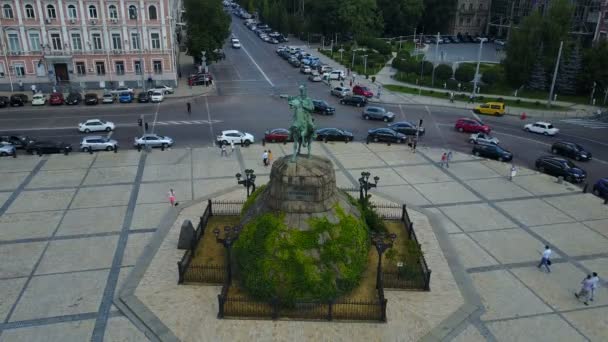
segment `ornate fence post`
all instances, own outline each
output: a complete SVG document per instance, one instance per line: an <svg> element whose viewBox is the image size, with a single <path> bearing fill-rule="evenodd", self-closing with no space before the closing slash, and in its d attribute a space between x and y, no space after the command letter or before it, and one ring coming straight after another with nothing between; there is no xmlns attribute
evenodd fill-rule
<svg viewBox="0 0 608 342"><path fill-rule="evenodd" d="M381 304L381 318L380 318L382 322L387 322L386 307L387 309L387 299L384 299L384 297L381 301L380 306Z"/></svg>
<svg viewBox="0 0 608 342"><path fill-rule="evenodd" d="M402 210L401 221L405 221L406 211L406 206L404 203L402 206Z"/></svg>
<svg viewBox="0 0 608 342"><path fill-rule="evenodd" d="M181 261L179 261L177 262L178 270L178 284L183 284L184 280L184 273L185 273L183 269L182 268Z"/></svg>
<svg viewBox="0 0 608 342"><path fill-rule="evenodd" d="M226 299L222 294L219 294L218 297L218 308L219 306L217 318L220 319L224 318L224 307Z"/></svg>
<svg viewBox="0 0 608 342"><path fill-rule="evenodd" d="M430 283L431 271L430 269L426 272L425 277L425 291L430 291Z"/></svg>
<svg viewBox="0 0 608 342"><path fill-rule="evenodd" d="M211 199L208 200L209 216L213 216L212 207L212 203Z"/></svg>

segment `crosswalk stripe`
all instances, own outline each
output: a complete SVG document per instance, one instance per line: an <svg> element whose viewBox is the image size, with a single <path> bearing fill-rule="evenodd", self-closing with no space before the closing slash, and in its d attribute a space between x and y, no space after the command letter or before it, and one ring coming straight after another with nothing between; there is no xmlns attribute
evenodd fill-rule
<svg viewBox="0 0 608 342"><path fill-rule="evenodd" d="M577 125L593 129L601 129L608 128L608 123L600 121L587 119L565 119L559 121L567 123L574 125Z"/></svg>

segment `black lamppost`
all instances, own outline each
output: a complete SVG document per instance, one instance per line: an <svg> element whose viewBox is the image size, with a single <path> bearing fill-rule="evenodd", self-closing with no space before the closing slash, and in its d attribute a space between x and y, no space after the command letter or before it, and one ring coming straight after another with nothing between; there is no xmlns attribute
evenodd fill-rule
<svg viewBox="0 0 608 342"><path fill-rule="evenodd" d="M228 226L224 226L223 233L223 237L220 237L221 230L218 228L213 229L213 233L216 237L216 242L222 244L226 249L227 253L226 268L228 277L227 280L228 284L230 284L232 279L231 262L231 248L233 243L237 240L243 226L237 225L233 227Z"/></svg>
<svg viewBox="0 0 608 342"><path fill-rule="evenodd" d="M361 178L359 178L360 192L360 201L363 202L364 198L367 198L368 192L371 188L377 187L377 184L379 180L378 176L373 177L374 183L370 182L369 179L371 175L369 172L361 172Z"/></svg>
<svg viewBox="0 0 608 342"><path fill-rule="evenodd" d="M375 246L379 256L377 268L377 275L376 288L378 289L383 282L382 274L382 256L385 251L393 247L393 244L396 239L397 235L393 233L387 235L383 232L380 233L376 232L372 232L371 236L372 244Z"/></svg>
<svg viewBox="0 0 608 342"><path fill-rule="evenodd" d="M252 193L256 190L255 183L256 175L254 174L254 170L250 169L247 169L243 172L245 172L245 176L241 181L242 174L238 172L235 176L237 179L238 184L242 184L243 186L247 188L247 197L249 197L251 193ZM250 188L253 188L253 191L250 191Z"/></svg>

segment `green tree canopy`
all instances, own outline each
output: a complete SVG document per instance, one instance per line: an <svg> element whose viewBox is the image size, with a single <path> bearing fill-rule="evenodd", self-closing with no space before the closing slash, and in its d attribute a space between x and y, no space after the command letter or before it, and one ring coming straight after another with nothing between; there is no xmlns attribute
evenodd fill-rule
<svg viewBox="0 0 608 342"><path fill-rule="evenodd" d="M423 0L377 0L377 4L382 16L384 23L384 35L390 37L406 35L411 35L416 27L422 16L424 9L424 5Z"/></svg>
<svg viewBox="0 0 608 342"><path fill-rule="evenodd" d="M436 79L443 81L445 81L451 78L453 73L453 70L451 66L446 64L439 64L435 69L435 75Z"/></svg>
<svg viewBox="0 0 608 342"><path fill-rule="evenodd" d="M456 80L460 82L465 83L473 81L475 72L475 67L474 69L471 65L465 64L461 64L456 70L454 75Z"/></svg>
<svg viewBox="0 0 608 342"><path fill-rule="evenodd" d="M211 52L222 47L229 34L230 17L223 9L221 0L184 0L186 27L187 36L186 45L188 50L188 54L198 59L205 50L208 60L213 60L217 57Z"/></svg>
<svg viewBox="0 0 608 342"><path fill-rule="evenodd" d="M453 20L457 7L457 0L424 0L424 8L422 20L420 25L424 33L429 33L436 34L436 32L440 32L444 33L448 31L450 22Z"/></svg>

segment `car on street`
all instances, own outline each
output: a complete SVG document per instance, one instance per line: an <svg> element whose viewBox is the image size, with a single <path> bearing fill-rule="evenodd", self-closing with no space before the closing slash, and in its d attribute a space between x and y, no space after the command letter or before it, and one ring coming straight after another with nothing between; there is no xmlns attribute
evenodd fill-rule
<svg viewBox="0 0 608 342"><path fill-rule="evenodd" d="M69 93L65 100L66 105L78 105L82 100L82 96L80 93L72 92L73 93Z"/></svg>
<svg viewBox="0 0 608 342"><path fill-rule="evenodd" d="M346 87L341 86L337 86L330 90L331 95L336 96L339 98L343 98L351 94L350 90Z"/></svg>
<svg viewBox="0 0 608 342"><path fill-rule="evenodd" d="M112 122L102 120L98 119L91 119L79 124L77 129L81 132L88 133L96 131L102 131L109 132L115 129L115 124Z"/></svg>
<svg viewBox="0 0 608 342"><path fill-rule="evenodd" d="M114 103L115 99L114 95L107 93L102 96L102 103L105 104L110 104Z"/></svg>
<svg viewBox="0 0 608 342"><path fill-rule="evenodd" d="M16 155L16 147L10 144L0 144L0 157L3 156L11 156Z"/></svg>
<svg viewBox="0 0 608 342"><path fill-rule="evenodd" d="M386 128L377 128L368 130L367 141L380 142L403 143L407 140L407 136L394 130L390 128Z"/></svg>
<svg viewBox="0 0 608 342"><path fill-rule="evenodd" d="M482 132L478 133L474 133L470 135L469 139L469 143L478 144L478 143L495 144L499 144L499 140L496 138L487 134L486 134Z"/></svg>
<svg viewBox="0 0 608 342"><path fill-rule="evenodd" d="M296 57L290 57L288 61L293 67L300 67L301 63Z"/></svg>
<svg viewBox="0 0 608 342"><path fill-rule="evenodd" d="M494 159L500 161L510 161L513 159L513 155L511 152L496 144L488 143L483 143L481 142L474 145L472 150L472 154L476 156L489 158Z"/></svg>
<svg viewBox="0 0 608 342"><path fill-rule="evenodd" d="M562 177L567 181L573 183L578 183L584 181L586 178L586 171L576 165L567 159L548 155L550 156L542 156L537 159L535 163L535 166L538 171L557 177Z"/></svg>
<svg viewBox="0 0 608 342"><path fill-rule="evenodd" d="M386 110L385 108L377 106L368 106L363 110L362 114L362 118L366 120L374 119L375 120L382 120L386 122L393 121L395 117L394 113Z"/></svg>
<svg viewBox="0 0 608 342"><path fill-rule="evenodd" d="M469 118L461 118L456 121L455 125L455 129L461 132L479 133L480 132L488 134L490 133L491 129L490 127L475 119Z"/></svg>
<svg viewBox="0 0 608 342"><path fill-rule="evenodd" d="M560 155L580 161L588 161L592 159L592 154L580 145L572 142L564 141L559 141L552 144L551 149L551 153Z"/></svg>
<svg viewBox="0 0 608 342"><path fill-rule="evenodd" d="M604 198L608 198L608 178L601 178L594 184L593 189L593 193L597 196Z"/></svg>
<svg viewBox="0 0 608 342"><path fill-rule="evenodd" d="M15 148L20 149L24 149L26 146L34 141L34 139L28 136L22 135L9 135L5 136L0 136L0 145L13 145Z"/></svg>
<svg viewBox="0 0 608 342"><path fill-rule="evenodd" d="M84 103L87 105L96 105L99 103L99 99L96 93L86 93L85 96Z"/></svg>
<svg viewBox="0 0 608 342"><path fill-rule="evenodd" d="M528 132L531 132L545 135L546 136L555 136L559 131L559 129L555 128L551 123L538 121L540 122L530 123L532 124L526 124L523 129Z"/></svg>
<svg viewBox="0 0 608 342"><path fill-rule="evenodd" d="M367 98L370 98L374 96L373 92L368 88L369 87L359 85L355 85L352 89L352 93L355 95L358 95L363 96Z"/></svg>
<svg viewBox="0 0 608 342"><path fill-rule="evenodd" d="M31 102L32 106L42 106L46 104L47 103L47 99L45 95L41 93L37 93L32 96L32 100Z"/></svg>
<svg viewBox="0 0 608 342"><path fill-rule="evenodd" d="M128 92L122 92L124 93L120 93L118 97L120 103L131 103L133 99L133 94Z"/></svg>
<svg viewBox="0 0 608 342"><path fill-rule="evenodd" d="M325 115L333 115L335 112L335 108L329 105L326 101L322 100L312 100L314 107L314 108L313 112L318 113Z"/></svg>
<svg viewBox="0 0 608 342"><path fill-rule="evenodd" d="M311 74L308 76L308 80L312 82L320 82L322 81L322 77L321 76L318 72L319 71L313 70Z"/></svg>
<svg viewBox="0 0 608 342"><path fill-rule="evenodd" d="M134 90L132 88L124 86L120 86L122 87L119 87L110 91L111 94L116 95L124 92L128 92L132 94L134 93Z"/></svg>
<svg viewBox="0 0 608 342"><path fill-rule="evenodd" d="M150 97L148 93L146 92L140 92L138 95L137 99L139 103L148 103L150 101Z"/></svg>
<svg viewBox="0 0 608 342"><path fill-rule="evenodd" d="M157 91L161 92L166 95L168 94L172 94L174 93L174 89L172 87L165 85L158 85L154 87L148 90L151 91Z"/></svg>
<svg viewBox="0 0 608 342"><path fill-rule="evenodd" d="M164 100L164 96L162 92L156 91L155 91L151 93L150 97L150 101L154 103L158 103L163 101Z"/></svg>
<svg viewBox="0 0 608 342"><path fill-rule="evenodd" d="M30 154L36 154L40 155L44 154L63 153L67 155L72 151L72 147L70 144L62 142L44 141L34 141L26 146L25 151Z"/></svg>
<svg viewBox="0 0 608 342"><path fill-rule="evenodd" d="M422 127L418 128L416 124L406 121L402 121L398 122L392 123L388 125L388 128L392 129L407 136L414 136L418 131L418 135L421 136L425 135L425 128Z"/></svg>
<svg viewBox="0 0 608 342"><path fill-rule="evenodd" d="M300 68L300 72L304 74L310 74L312 71L311 67L307 65L302 65Z"/></svg>
<svg viewBox="0 0 608 342"><path fill-rule="evenodd" d="M276 142L280 142L289 141L289 130L284 128L274 128L276 129L267 130L264 135L264 141L269 142L275 143Z"/></svg>
<svg viewBox="0 0 608 342"><path fill-rule="evenodd" d="M349 142L353 140L355 136L351 132L336 128L320 128L315 131L316 139L319 141L342 141Z"/></svg>
<svg viewBox="0 0 608 342"><path fill-rule="evenodd" d="M490 102L478 105L473 109L474 113L481 114L490 115L501 116L505 114L505 109L506 107L504 103L500 102Z"/></svg>
<svg viewBox="0 0 608 342"><path fill-rule="evenodd" d="M217 142L224 145L229 144L232 142L243 145L247 146L254 142L254 137L252 134L235 130L223 130L220 135L217 136Z"/></svg>
<svg viewBox="0 0 608 342"><path fill-rule="evenodd" d="M145 146L166 148L172 146L174 142L172 138L166 136L162 136L157 134L145 134L140 137L134 137L134 146L137 148L145 147Z"/></svg>
<svg viewBox="0 0 608 342"><path fill-rule="evenodd" d="M360 96L354 95L356 96L345 96L344 98L340 99L340 104L345 105L349 105L353 106L360 107L366 106L368 102L366 97Z"/></svg>
<svg viewBox="0 0 608 342"><path fill-rule="evenodd" d="M52 105L63 105L65 101L63 94L58 92L53 92L55 93L51 93L49 97L49 104Z"/></svg>
<svg viewBox="0 0 608 342"><path fill-rule="evenodd" d="M235 38L233 38L231 42L231 44L232 48L236 49L240 49L241 48L241 44L239 40Z"/></svg>
<svg viewBox="0 0 608 342"><path fill-rule="evenodd" d="M6 96L0 96L0 108L2 108L7 107L10 103L10 99Z"/></svg>
<svg viewBox="0 0 608 342"><path fill-rule="evenodd" d="M23 94L12 94L10 98L10 105L13 107L19 106L23 106L28 102L28 98L27 95Z"/></svg>
<svg viewBox="0 0 608 342"><path fill-rule="evenodd" d="M330 80L339 80L341 81L345 79L346 75L346 73L342 70L333 70L322 75Z"/></svg>
<svg viewBox="0 0 608 342"><path fill-rule="evenodd" d="M100 136L87 136L82 139L80 143L80 150L83 152L95 151L100 150L111 151L116 150L118 146L118 142L115 140Z"/></svg>

